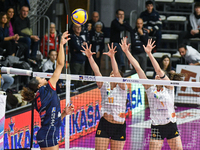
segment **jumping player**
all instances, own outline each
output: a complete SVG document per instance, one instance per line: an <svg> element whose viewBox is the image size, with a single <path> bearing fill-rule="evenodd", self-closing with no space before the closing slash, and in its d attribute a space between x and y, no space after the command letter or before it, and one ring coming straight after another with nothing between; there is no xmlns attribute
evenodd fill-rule
<svg viewBox="0 0 200 150"><path fill-rule="evenodd" d="M42 150L58 150L59 148L58 142L59 138L59 128L61 125L61 120L67 115L71 114L74 110L74 106L68 104L65 108L61 114L60 107L60 100L56 92L56 84L58 80L64 65L65 56L63 47L65 43L69 40L70 40L69 35L67 30L66 32L64 32L61 38L60 47L58 55L56 68L51 78L47 81L45 78L37 77L32 78L28 86L23 88L22 93L23 100L29 101L35 100L36 108L36 109L40 115L41 121L41 127L37 133L37 142ZM35 94L36 91L36 96Z"/></svg>
<svg viewBox="0 0 200 150"><path fill-rule="evenodd" d="M160 150L162 147L162 145L165 137L166 138L169 145L172 150L182 150L182 144L178 129L177 130L176 117L174 107L174 88L173 86L151 85L145 85L144 83L144 87L146 90L147 95L150 109L150 117L152 121L151 128L151 134L150 145L149 149L152 150ZM155 78L155 79L160 80L170 80L166 74L162 70L156 60L153 56L151 52L154 47L154 41L152 44L152 39L149 39L146 47L143 45L145 51L148 55L157 74ZM147 79L147 78L144 72L137 61L131 54L128 49L129 49L130 44L126 44L126 38L123 38L122 42L120 45L122 49L131 63L134 67L137 72L140 79ZM174 74L170 77L172 80L177 79L181 80L181 74Z"/></svg>
<svg viewBox="0 0 200 150"><path fill-rule="evenodd" d="M95 150L107 150L109 144L110 142L110 146L111 150L123 150L126 138L126 130L125 113L126 107L127 91L127 87L125 83L118 83L110 82L112 83L104 82L97 82L97 85L101 92L102 101L101 102L102 107L101 108L101 118L96 132L95 139ZM111 72L110 77L122 77L118 69L118 67L114 56L116 52L115 50L116 48L117 47L113 48L113 44L112 42L111 48L108 44L109 52L103 54L110 56L113 71ZM83 51L86 55L87 56L92 69L96 77L97 76L102 76L99 69L92 56L96 52L91 52L91 45L90 45L89 49L87 44L85 49L83 46L84 51Z"/></svg>

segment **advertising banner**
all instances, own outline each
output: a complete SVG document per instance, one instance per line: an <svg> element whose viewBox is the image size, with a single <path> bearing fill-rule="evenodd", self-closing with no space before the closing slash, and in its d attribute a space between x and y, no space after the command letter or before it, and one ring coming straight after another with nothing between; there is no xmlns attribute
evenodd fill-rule
<svg viewBox="0 0 200 150"><path fill-rule="evenodd" d="M0 94L0 150L4 150L4 128L5 114L6 100L6 95Z"/></svg>
<svg viewBox="0 0 200 150"><path fill-rule="evenodd" d="M200 87L180 87L178 86L176 90L175 97L175 102L178 103L198 104L200 104ZM184 80L184 81L193 82L200 82L200 66L184 65L177 65L176 70L177 73L181 73L185 75Z"/></svg>

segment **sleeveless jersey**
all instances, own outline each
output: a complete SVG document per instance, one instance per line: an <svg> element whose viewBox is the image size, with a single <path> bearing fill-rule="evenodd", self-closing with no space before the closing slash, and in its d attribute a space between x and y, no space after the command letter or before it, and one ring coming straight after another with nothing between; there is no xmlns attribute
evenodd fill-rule
<svg viewBox="0 0 200 150"><path fill-rule="evenodd" d="M49 127L47 128L54 127L59 128L61 125L61 119L60 104L60 100L58 96L55 88L51 85L50 81L47 82L49 83L45 86L39 87L41 88L37 91L35 100L36 108L36 109L40 115L41 121L41 126L44 127Z"/></svg>
<svg viewBox="0 0 200 150"><path fill-rule="evenodd" d="M126 121L125 120L126 101L127 97L127 86L125 86L125 90L122 90L117 83L116 87L112 90L111 91L110 84L111 83L105 82L104 82L101 88L100 88L102 100L101 103L102 107L101 110L101 115L102 117L104 113L106 113L113 116L115 121L122 122Z"/></svg>
<svg viewBox="0 0 200 150"><path fill-rule="evenodd" d="M153 125L163 125L168 123L171 122L173 123L176 122L176 117L174 107L174 90L171 90L165 87L164 86L162 91L157 91L157 87L155 86L151 86L150 88L146 90L147 95L150 109L150 116Z"/></svg>

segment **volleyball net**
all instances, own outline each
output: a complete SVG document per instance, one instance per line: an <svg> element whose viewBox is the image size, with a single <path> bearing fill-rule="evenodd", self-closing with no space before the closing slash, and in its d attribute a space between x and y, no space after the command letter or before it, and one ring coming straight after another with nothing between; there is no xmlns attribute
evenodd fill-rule
<svg viewBox="0 0 200 150"><path fill-rule="evenodd" d="M189 73L183 77L183 81L149 80L143 79L139 79L137 73L126 78L107 77L76 75L71 75L61 74L60 79L66 80L66 96L60 96L61 111L65 107L67 103L72 103L75 108L73 114L64 118L60 129L59 145L60 149L66 149L75 150L79 149L84 150L91 150L95 149L95 137L96 135L96 147L98 143L102 148L106 146L108 150L114 148L120 149L120 144L124 145L123 150L146 150L153 145L153 149L159 148L166 149L176 148L182 146L183 149L200 149L199 143L200 139L199 133L200 113L199 105L200 89L199 77L188 79ZM39 149L36 138L37 132L40 127L40 116L46 114L38 114L34 109L34 121L30 122L33 124L33 144L32 149ZM16 146L30 146L29 142L30 138L26 138L20 141L18 137L27 135L22 133L22 131L18 131L13 135L13 139L18 138ZM33 72L32 76L37 76L46 78L50 78L53 74L37 72ZM105 137L111 139L107 141L97 140L102 137ZM113 140L120 141L117 143L112 144ZM71 85L76 85L76 90L71 90L75 87ZM22 72L21 75L31 74ZM97 129L99 123L101 123L100 127ZM178 136L181 139L175 140ZM15 126L17 123L15 119ZM177 125L176 129L175 121Z"/></svg>

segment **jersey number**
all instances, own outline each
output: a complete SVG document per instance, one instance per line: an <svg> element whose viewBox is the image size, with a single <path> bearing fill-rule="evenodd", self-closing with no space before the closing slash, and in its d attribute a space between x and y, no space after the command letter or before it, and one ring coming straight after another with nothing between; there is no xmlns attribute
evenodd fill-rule
<svg viewBox="0 0 200 150"><path fill-rule="evenodd" d="M109 103L113 103L114 101L114 97L108 97L108 99Z"/></svg>

